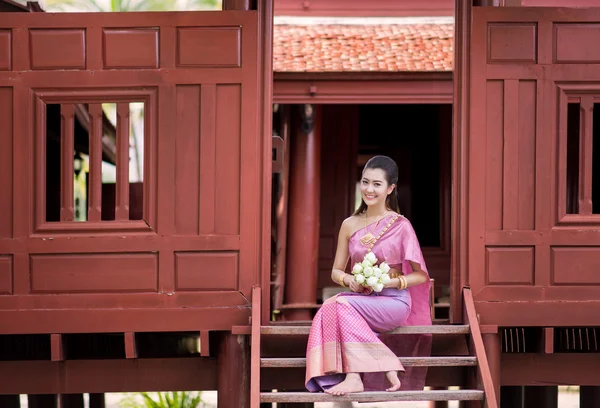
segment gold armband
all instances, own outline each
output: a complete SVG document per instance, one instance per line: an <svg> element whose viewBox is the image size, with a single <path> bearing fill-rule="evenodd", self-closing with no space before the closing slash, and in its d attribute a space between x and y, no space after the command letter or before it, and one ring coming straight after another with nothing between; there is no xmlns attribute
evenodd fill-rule
<svg viewBox="0 0 600 408"><path fill-rule="evenodd" d="M340 276L339 281L340 286L345 287L347 287L344 282L345 273Z"/></svg>

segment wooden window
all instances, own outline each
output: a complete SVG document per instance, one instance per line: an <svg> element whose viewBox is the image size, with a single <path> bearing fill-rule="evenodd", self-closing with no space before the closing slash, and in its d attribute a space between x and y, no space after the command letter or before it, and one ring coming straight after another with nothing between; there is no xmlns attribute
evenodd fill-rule
<svg viewBox="0 0 600 408"><path fill-rule="evenodd" d="M155 214L153 195L155 184L151 165L154 161L155 127L153 123L155 104L155 91L116 91L110 92L74 91L41 93L37 95L36 146L36 207L37 231L94 230L103 230L107 228L131 230L151 230Z"/></svg>

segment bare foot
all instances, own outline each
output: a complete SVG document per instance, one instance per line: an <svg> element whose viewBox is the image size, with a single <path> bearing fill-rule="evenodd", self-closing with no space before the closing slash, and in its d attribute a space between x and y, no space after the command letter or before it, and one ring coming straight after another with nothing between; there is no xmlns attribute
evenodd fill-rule
<svg viewBox="0 0 600 408"><path fill-rule="evenodd" d="M325 391L326 393L337 396L341 396L349 393L364 392L364 387L362 381L358 373L348 373L344 381Z"/></svg>
<svg viewBox="0 0 600 408"><path fill-rule="evenodd" d="M386 391L391 392L397 391L401 388L401 383L398 376L397 371L390 371L386 373L387 380L388 379L389 380L392 386L390 388L386 389Z"/></svg>

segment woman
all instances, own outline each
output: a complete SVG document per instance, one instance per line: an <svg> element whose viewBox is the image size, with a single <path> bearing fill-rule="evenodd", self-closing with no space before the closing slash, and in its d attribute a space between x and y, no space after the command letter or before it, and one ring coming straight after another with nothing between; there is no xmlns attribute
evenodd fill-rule
<svg viewBox="0 0 600 408"><path fill-rule="evenodd" d="M349 287L352 292L345 292L325 301L313 320L307 347L306 388L312 392L323 391L333 395L361 392L365 389L395 391L401 389L423 389L426 369L415 368L409 373L400 363L397 356L419 356L430 355L431 336L386 335L382 334L402 326L413 325L431 325L429 301L430 281L417 238L409 221L399 214L396 186L398 181L398 167L393 160L385 156L375 156L368 161L363 171L361 183L362 202L355 214L344 221L339 234L336 255L332 271L332 281L344 287ZM379 263L384 261L392 268L389 272L391 279L380 293L373 292L357 283L352 275L345 272L349 257L352 265L362 261L367 252L373 252ZM397 372L405 373L401 384Z"/></svg>

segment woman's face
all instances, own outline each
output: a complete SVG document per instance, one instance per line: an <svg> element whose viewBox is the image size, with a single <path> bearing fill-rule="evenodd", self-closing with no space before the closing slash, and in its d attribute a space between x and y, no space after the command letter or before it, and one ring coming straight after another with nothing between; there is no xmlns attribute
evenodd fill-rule
<svg viewBox="0 0 600 408"><path fill-rule="evenodd" d="M384 170L367 168L363 172L363 176L361 182L361 191L363 200L369 207L381 203L385 204L387 196L393 191L394 185L389 185L386 180L386 174Z"/></svg>

